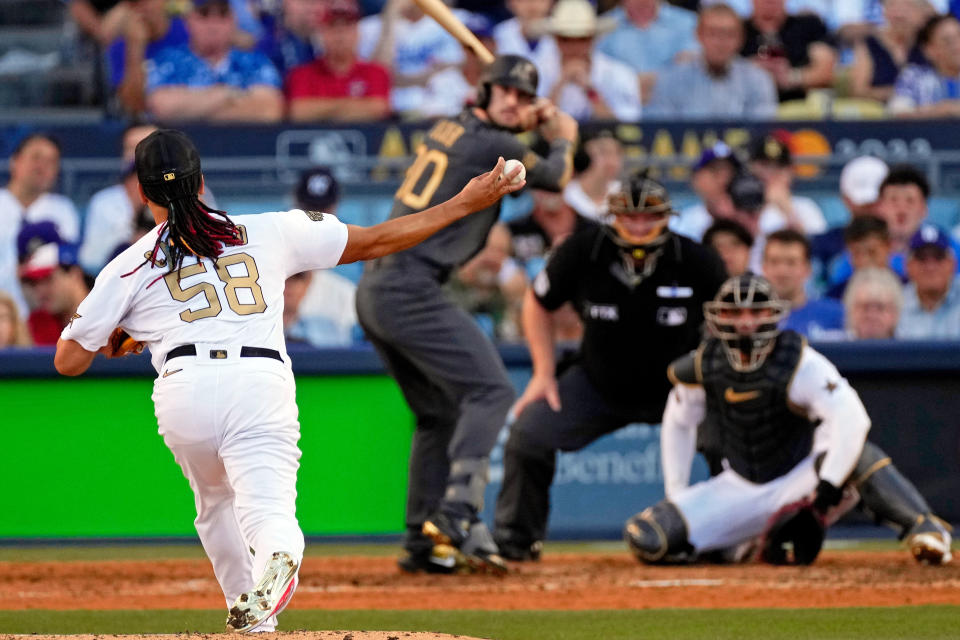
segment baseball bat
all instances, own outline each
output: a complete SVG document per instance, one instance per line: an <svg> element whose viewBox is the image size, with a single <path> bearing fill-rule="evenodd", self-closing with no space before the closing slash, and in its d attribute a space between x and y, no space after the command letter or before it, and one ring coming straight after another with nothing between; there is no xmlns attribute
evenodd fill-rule
<svg viewBox="0 0 960 640"><path fill-rule="evenodd" d="M494 62L494 56L461 21L457 18L442 0L413 0L424 12L435 20L461 43L471 49L486 66Z"/></svg>

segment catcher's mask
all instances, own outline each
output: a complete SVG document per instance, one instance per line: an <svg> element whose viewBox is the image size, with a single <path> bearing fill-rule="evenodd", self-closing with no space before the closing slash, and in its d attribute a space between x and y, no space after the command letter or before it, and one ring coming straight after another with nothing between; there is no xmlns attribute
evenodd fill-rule
<svg viewBox="0 0 960 640"><path fill-rule="evenodd" d="M628 255L637 260L642 260L653 254L658 253L668 237L667 224L670 216L675 213L671 205L667 191L659 182L649 177L646 170L640 170L630 175L622 181L621 189L608 196L608 213L607 227L613 240Z"/></svg>
<svg viewBox="0 0 960 640"><path fill-rule="evenodd" d="M765 278L752 274L729 278L721 287L714 299L704 304L705 321L713 335L721 340L728 359L735 370L743 372L753 371L760 367L773 348L776 338L780 331L779 324L789 310L789 304L778 297L771 285Z"/></svg>
<svg viewBox="0 0 960 640"><path fill-rule="evenodd" d="M536 66L528 59L518 55L500 55L485 69L479 82L476 105L484 110L489 106L491 94L491 86L495 84L507 87L513 87L531 96L537 96L538 80L538 74Z"/></svg>

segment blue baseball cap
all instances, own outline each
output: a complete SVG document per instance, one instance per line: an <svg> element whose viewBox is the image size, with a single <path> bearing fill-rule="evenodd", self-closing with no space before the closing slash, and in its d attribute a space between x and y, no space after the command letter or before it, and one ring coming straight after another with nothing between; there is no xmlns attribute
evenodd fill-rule
<svg viewBox="0 0 960 640"><path fill-rule="evenodd" d="M726 160L732 163L735 167L739 167L739 162L730 146L723 142L716 142L710 147L704 149L696 163L691 168L695 172L705 167L716 160Z"/></svg>
<svg viewBox="0 0 960 640"><path fill-rule="evenodd" d="M59 267L76 265L78 261L78 250L76 244L51 242L39 246L28 255L19 268L19 277L23 280L38 280L46 277Z"/></svg>
<svg viewBox="0 0 960 640"><path fill-rule="evenodd" d="M924 223L920 227L913 235L909 242L909 250L912 252L928 247L935 247L944 250L948 250L951 246L950 239L946 232L936 225L928 223Z"/></svg>
<svg viewBox="0 0 960 640"><path fill-rule="evenodd" d="M25 262L29 256L40 247L48 244L60 244L62 241L55 223L51 221L39 221L41 222L28 223L24 224L18 233L17 238L18 261L21 263Z"/></svg>

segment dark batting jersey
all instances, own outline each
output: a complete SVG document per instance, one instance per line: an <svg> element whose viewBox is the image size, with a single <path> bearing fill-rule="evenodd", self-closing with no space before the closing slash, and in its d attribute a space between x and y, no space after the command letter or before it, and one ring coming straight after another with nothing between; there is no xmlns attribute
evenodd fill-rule
<svg viewBox="0 0 960 640"><path fill-rule="evenodd" d="M499 156L523 161L527 172L526 178L528 186L557 191L562 187L572 170L572 145L565 141L556 141L550 145L548 156L544 158L531 151L514 134L478 119L470 108L453 119L442 119L435 124L417 150L417 156L395 196L390 218L397 218L441 203L453 197L473 178L494 168ZM416 246L403 252L390 262L412 267L420 262L445 279L452 269L466 262L484 246L489 231L499 217L500 202L472 214L448 226Z"/></svg>
<svg viewBox="0 0 960 640"><path fill-rule="evenodd" d="M676 358L695 348L702 339L703 303L713 298L726 276L724 267L716 254L688 238L670 234L653 272L634 286L624 264L623 253L602 225L592 224L577 231L556 249L544 270L534 281L534 293L544 309L554 310L570 300L581 315L585 329L581 347L582 364L590 380L606 399L623 405L662 409L671 386L666 374L667 367Z"/></svg>

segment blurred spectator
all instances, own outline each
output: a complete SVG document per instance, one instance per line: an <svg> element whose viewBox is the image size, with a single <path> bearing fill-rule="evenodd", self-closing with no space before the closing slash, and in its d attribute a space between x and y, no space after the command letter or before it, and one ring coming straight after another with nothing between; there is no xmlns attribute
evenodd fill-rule
<svg viewBox="0 0 960 640"><path fill-rule="evenodd" d="M131 0L67 0L69 14L82 33L96 43L104 47L108 45L121 34L122 21L124 13L130 9Z"/></svg>
<svg viewBox="0 0 960 640"><path fill-rule="evenodd" d="M25 296L28 302L29 313L27 324L34 344L41 346L56 344L62 330L72 319L80 303L89 292L90 287L77 261L76 246L54 240L40 246L21 256L19 275ZM34 225L26 225L21 232L20 237L32 235ZM29 240L25 239L20 244L31 247Z"/></svg>
<svg viewBox="0 0 960 640"><path fill-rule="evenodd" d="M469 103L475 103L477 96L477 90L485 65L471 48L463 45L464 59L460 66L451 66L432 75L426 85L426 95L421 112L425 116L455 116ZM491 53L498 54L493 37L493 25L483 14L466 14L461 17L465 25Z"/></svg>
<svg viewBox="0 0 960 640"><path fill-rule="evenodd" d="M812 199L791 194L794 175L792 155L788 144L777 131L756 139L751 143L749 169L762 180L765 186L765 206L760 215L759 230L764 235L783 228L791 228L808 235L823 233L827 227L826 221L820 208Z"/></svg>
<svg viewBox="0 0 960 640"><path fill-rule="evenodd" d="M390 79L388 70L378 64L356 59L359 12L354 0L330 0L323 12L319 30L325 48L323 57L294 69L287 80L290 119L295 122L314 121L373 121L385 118L390 112Z"/></svg>
<svg viewBox="0 0 960 640"><path fill-rule="evenodd" d="M493 32L497 53L520 55L532 61L537 68L539 77L539 94L544 97L558 79L560 74L560 53L553 35L542 33L543 21L548 17L554 0L507 0L507 7L514 17L500 23L494 27Z"/></svg>
<svg viewBox="0 0 960 640"><path fill-rule="evenodd" d="M835 273L830 281L830 288L825 292L828 297L839 299L843 297L849 278L859 270L866 268L889 268L892 256L889 232L886 221L879 217L867 215L854 218L844 231L846 247L846 252L843 263L844 267L839 273Z"/></svg>
<svg viewBox="0 0 960 640"><path fill-rule="evenodd" d="M842 169L839 184L840 196L853 221L860 216L877 215L880 186L887 175L889 170L885 162L873 156L860 156L849 161ZM843 259L846 246L845 229L837 226L811 238L812 256L816 276L819 281L828 284L835 284L850 277L849 261ZM840 266L846 262L846 267Z"/></svg>
<svg viewBox="0 0 960 640"><path fill-rule="evenodd" d="M148 67L146 91L148 110L158 119L166 121L255 122L277 122L282 118L284 108L280 75L263 53L234 49L231 44L236 27L230 3L225 0L194 0L192 10L187 14L186 21L189 34L189 45L167 48L160 52Z"/></svg>
<svg viewBox="0 0 960 640"><path fill-rule="evenodd" d="M930 66L910 64L902 70L897 78L893 96L888 105L889 111L897 116L922 118L939 117L960 117L960 23L954 16L938 15L931 18L917 34L918 43Z"/></svg>
<svg viewBox="0 0 960 640"><path fill-rule="evenodd" d="M601 220L606 216L608 207L608 196L620 189L619 177L623 170L623 149L621 143L609 129L602 129L582 136L579 148L574 158L575 176L563 190L563 200L580 215L588 219Z"/></svg>
<svg viewBox="0 0 960 640"><path fill-rule="evenodd" d="M531 189L534 206L529 216L508 222L507 228L510 233L513 259L526 276L527 280L532 281L543 268L550 255L565 239L593 222L575 211L559 193L538 189ZM579 341L583 332L583 325L577 312L570 303L565 303L552 314L555 341L568 343ZM521 308L515 307L512 312L519 314ZM514 303L518 304L522 300L517 296ZM512 280L514 287L518 281Z"/></svg>
<svg viewBox="0 0 960 640"><path fill-rule="evenodd" d="M956 254L946 233L934 225L925 222L911 237L906 265L909 281L904 293L904 302L901 317L896 332L897 338L916 339L960 339L960 287L958 283Z"/></svg>
<svg viewBox="0 0 960 640"><path fill-rule="evenodd" d="M623 0L620 6L607 14L616 20L617 26L615 30L601 39L598 45L599 51L631 67L638 76L640 84L640 95L646 102L650 98L659 73L670 64L692 58L698 47L695 36L696 16L692 12L677 8L660 0Z"/></svg>
<svg viewBox="0 0 960 640"><path fill-rule="evenodd" d="M274 65L281 77L285 78L293 68L313 61L322 51L316 32L327 0L283 0L279 14L266 13L262 19L264 30L262 37L257 44L256 49L268 57Z"/></svg>
<svg viewBox="0 0 960 640"><path fill-rule="evenodd" d="M753 0L754 12L746 24L746 39L740 54L751 59L771 74L779 90L780 101L804 98L808 89L831 86L837 57L825 24L818 16L810 14L790 15L786 12L785 0Z"/></svg>
<svg viewBox="0 0 960 640"><path fill-rule="evenodd" d="M926 65L926 60L916 41L917 33L930 16L930 9L925 0L884 0L883 5L884 25L855 44L853 63L850 70L851 92L853 96L874 99L885 103L892 97L898 74L907 64Z"/></svg>
<svg viewBox="0 0 960 640"><path fill-rule="evenodd" d="M359 332L355 308L356 284L330 270L317 270L299 273L288 278L285 283L283 320L284 332L287 341L305 343L318 347L329 346L347 346L359 339ZM338 182L327 167L318 167L303 172L294 191L295 207L307 211L315 211L335 215L340 196Z"/></svg>
<svg viewBox="0 0 960 640"><path fill-rule="evenodd" d="M886 220L890 234L891 248L894 254L891 266L901 277L906 275L904 262L910 240L928 215L928 199L930 195L930 187L925 175L911 165L903 164L892 167L880 187L880 197L877 207L877 214ZM952 238L950 241L955 253L960 252L960 247Z"/></svg>
<svg viewBox="0 0 960 640"><path fill-rule="evenodd" d="M111 44L107 53L110 70L110 83L115 92L120 107L129 113L136 114L146 111L145 90L147 79L146 62L153 61L164 48L186 45L189 37L185 23L180 17L170 15L167 10L168 4L165 0L128 0L120 4L124 8L120 14L118 31L123 35Z"/></svg>
<svg viewBox="0 0 960 640"><path fill-rule="evenodd" d="M696 34L703 50L697 59L673 65L662 71L646 113L649 117L680 118L773 119L777 110L777 90L769 74L738 55L744 40L743 24L735 12L727 4L718 4L701 10Z"/></svg>
<svg viewBox="0 0 960 640"><path fill-rule="evenodd" d="M717 219L730 218L733 214L733 206L728 188L734 177L741 169L740 163L733 151L726 143L718 142L704 150L692 168L691 177L691 187L701 201L684 209L678 215L670 218L670 228L675 232L695 240L700 240L708 227Z"/></svg>
<svg viewBox="0 0 960 640"><path fill-rule="evenodd" d="M795 330L813 340L836 339L843 337L843 306L837 300L831 299L810 300L807 294L806 287L812 273L809 242L803 234L793 229L783 229L767 236L763 254L763 274L770 282L777 294L792 305L789 314L782 323L782 328Z"/></svg>
<svg viewBox="0 0 960 640"><path fill-rule="evenodd" d="M21 316L17 305L12 296L0 290L0 349L12 347L24 347L32 345L28 328Z"/></svg>
<svg viewBox="0 0 960 640"><path fill-rule="evenodd" d="M744 226L732 220L726 219L718 219L704 232L702 243L713 248L719 255L725 266L727 273L730 277L743 275L750 270L751 252L754 242L754 238Z"/></svg>
<svg viewBox="0 0 960 640"><path fill-rule="evenodd" d="M392 84L391 101L393 111L405 117L417 118L429 96L426 86L432 75L453 66L458 66L463 62L464 56L461 45L433 19L426 16L412 0L387 0L384 10L379 14L369 16L360 21L358 51L359 57L381 64L392 71Z"/></svg>
<svg viewBox="0 0 960 640"><path fill-rule="evenodd" d="M516 340L519 336L521 301L526 290L527 278L521 269L510 259L511 239L509 231L502 225L495 225L488 236L485 247L455 272L446 285L447 291L453 301L473 317L488 336L501 340Z"/></svg>
<svg viewBox="0 0 960 640"><path fill-rule="evenodd" d="M60 236L71 242L79 241L80 225L79 216L72 202L66 196L50 193L59 176L61 151L58 142L46 134L36 133L27 136L20 140L13 150L9 160L10 179L6 187L0 190L0 290L11 294L22 313L26 313L26 306L17 277L17 235L24 223L49 221L55 225Z"/></svg>
<svg viewBox="0 0 960 640"><path fill-rule="evenodd" d="M843 298L845 321L848 339L858 340L865 339L889 339L894 337L903 304L903 287L898 277L888 268L871 267L857 271L850 280Z"/></svg>
<svg viewBox="0 0 960 640"><path fill-rule="evenodd" d="M91 198L86 214L84 237L79 254L80 263L87 273L96 275L109 260L118 245L129 240L136 220L142 217L142 210L147 207L142 203L139 191L139 184L133 163L136 144L158 128L154 125L136 123L127 127L121 136L122 146L122 171L121 182L96 192Z"/></svg>
<svg viewBox="0 0 960 640"><path fill-rule="evenodd" d="M509 222L506 226L511 236L512 254L517 263L526 271L528 277L531 281L541 270L550 251L557 247L562 241L580 227L589 223L587 218L579 214L565 199L561 194L540 189L531 189L534 205L530 215Z"/></svg>
<svg viewBox="0 0 960 640"><path fill-rule="evenodd" d="M594 37L608 27L609 19L598 19L592 5L586 0L559 0L546 23L546 30L556 38L561 57L559 78L549 91L548 95L557 107L578 120L601 119L616 119L622 121L638 121L641 114L639 87L634 73L629 67L594 48Z"/></svg>

